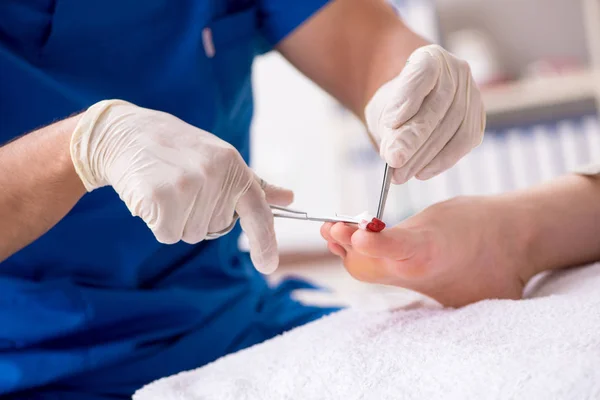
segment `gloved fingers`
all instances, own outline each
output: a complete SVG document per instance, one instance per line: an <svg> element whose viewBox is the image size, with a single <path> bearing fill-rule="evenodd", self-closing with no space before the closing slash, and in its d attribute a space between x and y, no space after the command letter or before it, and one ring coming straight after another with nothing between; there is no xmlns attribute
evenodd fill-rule
<svg viewBox="0 0 600 400"><path fill-rule="evenodd" d="M458 90L455 95L454 100L439 124L434 130L428 139L412 158L401 168L395 169L393 173L393 182L397 184L401 184L406 182L417 174L431 162L459 130L464 120L467 109L467 99L468 93L463 90ZM460 79L468 79L468 76L461 76Z"/></svg>
<svg viewBox="0 0 600 400"><path fill-rule="evenodd" d="M479 91L470 91L468 98L467 114L461 125L456 133L439 153L434 157L432 161L416 174L417 179L425 180L431 178L452 167L463 157L482 142L486 121L485 111L482 104ZM473 106L476 109L468 109Z"/></svg>
<svg viewBox="0 0 600 400"><path fill-rule="evenodd" d="M240 221L242 228L247 235L250 245L250 252L251 258L257 270L265 274L269 274L276 270L279 262L277 243L274 227L274 219L273 214L266 200L259 183L254 179L248 190L242 195L237 203L236 210L240 217Z"/></svg>
<svg viewBox="0 0 600 400"><path fill-rule="evenodd" d="M386 83L378 89L376 93L366 106L365 111L365 118L367 125L367 130L370 137L376 146L376 148L380 148L382 135L380 130L385 128L381 123L381 119L384 111L386 108L387 103L397 90L396 85L397 78Z"/></svg>
<svg viewBox="0 0 600 400"><path fill-rule="evenodd" d="M474 135L469 132L464 128L462 126L460 130L440 152L423 170L416 174L416 178L422 180L430 179L455 165L458 161L472 150L477 144L477 142L473 140Z"/></svg>
<svg viewBox="0 0 600 400"><path fill-rule="evenodd" d="M196 244L206 239L209 232L219 232L225 228L224 224L220 223L218 228L214 226L210 213L205 211L215 209L215 205L209 203L210 199L207 198L200 200L197 195L196 199L191 204L191 209L184 214L187 215L187 221L183 231L182 240L189 244ZM231 215L233 215L233 211L231 211Z"/></svg>
<svg viewBox="0 0 600 400"><path fill-rule="evenodd" d="M113 179L113 187L127 206L133 216L140 217L146 224L160 243L169 244L177 243L184 238L190 216L194 211L195 205L198 201L196 197L197 192L188 189L198 186L199 177L191 174L182 174L178 168L166 162L161 168L161 172L172 178L166 183L159 178L157 183L155 174L148 174L141 170L136 174L126 175ZM204 238L205 232L199 234L200 238L190 242L196 243ZM206 221L196 221L200 228L207 225Z"/></svg>
<svg viewBox="0 0 600 400"><path fill-rule="evenodd" d="M205 199L196 203L206 205L200 209L195 209L198 215L192 214L188 220L189 229L184 230L184 241L191 243L196 243L205 238L209 232L212 238L219 237L228 233L233 229L238 218L238 214L236 214L236 204L239 199L226 195L219 201L219 207L215 204L209 204L210 199ZM286 205L293 200L293 193L289 190L277 187L269 184L255 174L252 176L265 192L264 195L270 194L274 204L281 205ZM209 219L208 228L200 229L193 223L206 214L207 209L214 210ZM250 186L249 182L241 186ZM190 234L186 235L187 231Z"/></svg>
<svg viewBox="0 0 600 400"><path fill-rule="evenodd" d="M425 98L433 89L439 76L441 69L429 53L417 50L412 54L400 75L383 85L378 90L365 108L365 116L369 132L377 144L380 144L384 131L396 129L417 114Z"/></svg>
<svg viewBox="0 0 600 400"><path fill-rule="evenodd" d="M487 117L481 93L472 77L469 78L469 95L467 109L472 110L466 117L465 122L468 127L468 131L472 133L472 146L475 147L479 146L483 140L486 127Z"/></svg>
<svg viewBox="0 0 600 400"><path fill-rule="evenodd" d="M426 51L419 49L410 56L407 64L402 71L395 82L395 88L397 93L392 97L392 101L387 103L384 113L382 124L387 127L394 129L398 128L416 115L421 108L423 103L428 95L434 91L436 84L443 73L441 64L438 57Z"/></svg>
<svg viewBox="0 0 600 400"><path fill-rule="evenodd" d="M380 147L380 155L385 162L395 169L403 167L410 159L416 150L421 146L423 138L419 137L421 133L414 129L402 127L396 130L392 130L388 128L384 128L383 135Z"/></svg>
<svg viewBox="0 0 600 400"><path fill-rule="evenodd" d="M174 244L181 240L183 233L185 219L183 219L181 213L178 209L181 204L172 204L171 199L171 189L167 187L157 187L147 193L142 190L137 195L142 195L143 199L138 203L140 207L134 207L133 214L141 217L146 223L153 233L158 242L165 244Z"/></svg>
<svg viewBox="0 0 600 400"><path fill-rule="evenodd" d="M204 209L204 213L207 214L207 210L213 210L213 212L209 214L208 233L211 234L211 238L219 237L228 233L233 229L238 217L236 213L236 209L238 198L225 192L218 198L214 198L215 203L210 207L209 199L200 204L205 204L208 206ZM246 184L242 184L241 187L249 187L251 183L250 179ZM246 191L243 189L242 193Z"/></svg>
<svg viewBox="0 0 600 400"><path fill-rule="evenodd" d="M293 202L294 198L294 191L274 185L267 182L255 174L254 175L256 180L259 184L261 188L264 192L267 203L284 207L289 205Z"/></svg>
<svg viewBox="0 0 600 400"><path fill-rule="evenodd" d="M463 157L468 154L471 149L469 146L470 141L468 137L465 135L458 133L448 143L433 159L430 163L414 176L420 180L427 180L432 178L452 167Z"/></svg>
<svg viewBox="0 0 600 400"><path fill-rule="evenodd" d="M456 78L449 73L441 75L434 89L425 99L416 115L399 128L387 133L382 139L380 152L383 159L392 167L397 169L402 167L411 159L430 137L443 118L446 114L454 100L456 89Z"/></svg>

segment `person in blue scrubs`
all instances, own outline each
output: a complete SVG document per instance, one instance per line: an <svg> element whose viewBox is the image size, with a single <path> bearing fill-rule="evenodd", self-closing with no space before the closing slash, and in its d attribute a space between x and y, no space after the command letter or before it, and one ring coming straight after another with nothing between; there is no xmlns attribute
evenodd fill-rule
<svg viewBox="0 0 600 400"><path fill-rule="evenodd" d="M197 367L335 311L301 304L291 299L290 291L308 284L292 280L271 288L259 271L271 272L278 263L272 217L267 203L288 204L292 193L265 183L247 168L249 160L249 128L253 112L251 74L253 57L273 49L282 53L290 62L365 120L386 161L395 169L395 180L398 184L415 176L426 179L451 166L481 140L485 123L479 95L466 64L411 32L384 1L372 0L245 0L205 0L177 2L166 0L3 0L0 4L0 155L0 393L6 399L126 399L137 389L153 380ZM251 239L251 254L240 251L237 244L242 227ZM236 212L242 222L229 231Z"/></svg>

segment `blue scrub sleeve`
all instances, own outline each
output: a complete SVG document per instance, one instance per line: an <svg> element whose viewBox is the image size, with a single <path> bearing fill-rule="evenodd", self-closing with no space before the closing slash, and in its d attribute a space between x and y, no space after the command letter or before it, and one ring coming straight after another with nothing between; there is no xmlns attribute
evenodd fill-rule
<svg viewBox="0 0 600 400"><path fill-rule="evenodd" d="M275 0L258 0L259 8L259 24L261 32L268 43L273 47L326 4L329 0L291 0L287 1Z"/></svg>

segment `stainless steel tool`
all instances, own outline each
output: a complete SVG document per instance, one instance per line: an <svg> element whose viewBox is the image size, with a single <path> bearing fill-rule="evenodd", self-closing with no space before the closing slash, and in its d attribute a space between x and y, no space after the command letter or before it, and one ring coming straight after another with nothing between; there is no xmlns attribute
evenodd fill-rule
<svg viewBox="0 0 600 400"><path fill-rule="evenodd" d="M392 169L386 162L385 169L383 179L382 187L377 211L376 216L377 219L382 220L386 204L389 191L391 185L392 175Z"/></svg>

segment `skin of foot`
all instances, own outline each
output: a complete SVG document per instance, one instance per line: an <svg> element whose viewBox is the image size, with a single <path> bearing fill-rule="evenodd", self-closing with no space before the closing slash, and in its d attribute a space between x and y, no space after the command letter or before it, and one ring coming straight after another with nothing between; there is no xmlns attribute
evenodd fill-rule
<svg viewBox="0 0 600 400"><path fill-rule="evenodd" d="M354 278L366 282L403 287L422 293L449 307L459 307L485 299L520 299L525 285L538 270L528 253L532 237L531 223L525 213L504 198L496 197L459 197L430 207L397 225L376 233L360 230L355 226L342 223L333 224L327 223L322 226L321 233L331 252L342 258L345 268Z"/></svg>

